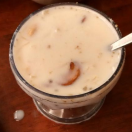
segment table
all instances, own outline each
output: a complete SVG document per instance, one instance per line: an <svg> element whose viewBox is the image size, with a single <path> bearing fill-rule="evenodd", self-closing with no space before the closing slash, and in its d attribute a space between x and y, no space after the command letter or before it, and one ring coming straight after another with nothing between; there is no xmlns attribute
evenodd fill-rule
<svg viewBox="0 0 132 132"><path fill-rule="evenodd" d="M9 64L9 60L8 56L10 40L14 31L21 21L31 13L40 8L44 5L40 5L30 0L0 0L0 132L60 132L119 132L132 132L132 45L127 46L126 49L127 54L125 66L121 77L119 81L113 90L109 94L106 99L105 103L101 109L97 114L97 115L90 120L76 125L65 125L57 124L51 121L40 114L37 110L33 103L32 99L21 90L17 84L11 71ZM109 1L103 0L90 0L86 1L84 0L82 3L93 7L105 13L113 19L118 25L123 35L124 36L132 31L132 0L113 0ZM24 110L25 114L25 118L18 122L14 120L13 116L14 112L19 109Z"/></svg>

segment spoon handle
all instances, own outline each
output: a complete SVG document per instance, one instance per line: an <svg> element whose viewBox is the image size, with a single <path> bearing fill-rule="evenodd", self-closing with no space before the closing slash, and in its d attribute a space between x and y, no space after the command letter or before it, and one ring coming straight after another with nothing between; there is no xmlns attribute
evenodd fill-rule
<svg viewBox="0 0 132 132"><path fill-rule="evenodd" d="M124 37L111 45L112 51L117 49L121 47L129 44L132 43L132 33L130 33L130 34Z"/></svg>

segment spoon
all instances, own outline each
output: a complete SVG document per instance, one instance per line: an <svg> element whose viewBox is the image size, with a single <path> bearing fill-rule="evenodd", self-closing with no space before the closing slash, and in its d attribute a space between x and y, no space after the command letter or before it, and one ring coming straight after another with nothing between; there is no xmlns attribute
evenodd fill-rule
<svg viewBox="0 0 132 132"><path fill-rule="evenodd" d="M117 49L121 47L129 44L132 43L132 33L131 33L126 36L117 41L111 45L111 49L112 51Z"/></svg>

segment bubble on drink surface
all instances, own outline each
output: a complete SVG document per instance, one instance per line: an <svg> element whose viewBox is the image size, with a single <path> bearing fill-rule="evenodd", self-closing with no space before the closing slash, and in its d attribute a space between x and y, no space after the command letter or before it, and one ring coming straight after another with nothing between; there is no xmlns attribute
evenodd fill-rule
<svg viewBox="0 0 132 132"><path fill-rule="evenodd" d="M25 114L24 115L24 111L22 110L16 110L14 114L14 119L17 121L19 121L23 119Z"/></svg>

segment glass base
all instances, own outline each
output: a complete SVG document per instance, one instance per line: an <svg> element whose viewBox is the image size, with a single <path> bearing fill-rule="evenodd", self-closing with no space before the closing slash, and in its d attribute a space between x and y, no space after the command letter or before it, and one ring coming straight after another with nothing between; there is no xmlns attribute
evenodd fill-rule
<svg viewBox="0 0 132 132"><path fill-rule="evenodd" d="M99 111L103 104L105 100L105 98L103 99L98 103L93 105L89 105L81 107L68 109L61 109L53 110L49 108L43 104L38 101L34 99L33 100L35 105L40 113L49 119L57 123L64 124L75 124L80 123L82 122L90 119Z"/></svg>

